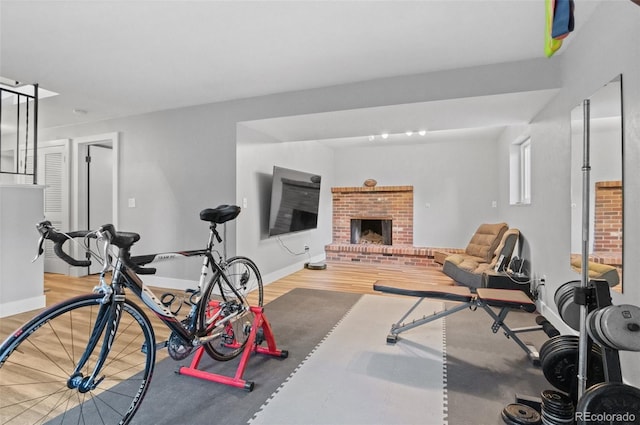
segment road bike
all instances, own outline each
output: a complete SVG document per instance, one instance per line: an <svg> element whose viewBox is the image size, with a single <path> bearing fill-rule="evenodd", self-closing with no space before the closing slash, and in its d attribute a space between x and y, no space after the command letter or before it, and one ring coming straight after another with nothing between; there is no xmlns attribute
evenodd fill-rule
<svg viewBox="0 0 640 425"><path fill-rule="evenodd" d="M263 285L258 267L247 257L224 258L214 250L214 242L223 242L215 227L236 218L240 211L238 206L222 205L201 211L200 218L210 223L210 235L205 249L138 256L131 256L131 248L141 237L135 233L118 231L111 225L104 225L95 231L59 232L47 220L37 225L40 236L37 256L42 255L44 239L53 241L55 254L72 266L88 267L90 260L78 260L67 253L62 246L70 239L83 238L87 249L89 238L95 238L100 251L89 250L90 255L104 264L97 285L92 293L75 297L48 308L10 335L0 346L0 423L7 424L130 423L143 400L152 377L157 350L166 347L170 356L177 361L183 359L201 346L214 359L224 361L236 357L245 347L253 319L248 297L254 300L252 306L261 306L263 301ZM143 282L139 275L156 273L148 264L173 258L203 256L200 279L197 288L187 291L181 302L190 307L184 319L179 318L175 300L166 294L159 299ZM129 291L139 298L171 331L167 341L156 343L153 326L143 309L127 297Z"/></svg>

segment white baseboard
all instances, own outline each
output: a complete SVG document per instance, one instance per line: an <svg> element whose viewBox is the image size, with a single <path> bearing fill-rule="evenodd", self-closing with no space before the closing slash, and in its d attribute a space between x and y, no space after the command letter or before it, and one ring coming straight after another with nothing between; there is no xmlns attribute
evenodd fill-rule
<svg viewBox="0 0 640 425"><path fill-rule="evenodd" d="M46 306L46 298L45 294L40 296L34 297L17 301L13 301L0 304L0 318L2 318L13 315L29 311L36 310L40 309Z"/></svg>
<svg viewBox="0 0 640 425"><path fill-rule="evenodd" d="M147 285L162 288L182 290L189 289L193 289L197 287L198 282L194 280L190 280L174 278L164 277L156 275L148 275L146 276L141 276L146 286ZM265 285L287 276L302 269L307 262L317 262L325 260L326 256L322 254L309 259L296 263L286 267L270 273L262 275L263 283Z"/></svg>
<svg viewBox="0 0 640 425"><path fill-rule="evenodd" d="M323 253L319 255L305 260L275 271L262 276L263 280L263 284L266 285L284 277L285 277L302 269L306 263L311 263L325 261L326 257Z"/></svg>
<svg viewBox="0 0 640 425"><path fill-rule="evenodd" d="M538 312L546 318L561 334L566 335L579 335L579 333L566 324L554 310L547 306L544 301L538 300L536 304L537 304Z"/></svg>

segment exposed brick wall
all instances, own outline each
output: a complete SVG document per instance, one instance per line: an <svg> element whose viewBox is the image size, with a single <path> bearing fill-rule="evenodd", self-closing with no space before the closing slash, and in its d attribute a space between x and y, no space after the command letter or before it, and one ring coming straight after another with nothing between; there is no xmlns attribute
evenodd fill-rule
<svg viewBox="0 0 640 425"><path fill-rule="evenodd" d="M421 266L428 267L441 267L434 261L434 254L435 248L413 247L413 186L383 186L381 187L338 187L332 188L333 200L333 242L325 247L327 261L337 261L366 264L377 264ZM392 219L392 245L364 244L351 244L351 222L352 218L365 219Z"/></svg>
<svg viewBox="0 0 640 425"><path fill-rule="evenodd" d="M407 265L414 266L439 267L434 258L434 248L399 246L380 245L368 244L363 245L359 244L332 244L325 247L327 261L346 261L354 263L373 264Z"/></svg>
<svg viewBox="0 0 640 425"><path fill-rule="evenodd" d="M623 208L622 181L606 181L604 182L597 182L595 186L595 219L593 249L594 253L622 253L622 212Z"/></svg>
<svg viewBox="0 0 640 425"><path fill-rule="evenodd" d="M370 218L389 217L392 221L392 245L413 245L413 186L387 186L383 187L332 187L333 201L333 244L350 244L351 218L357 218L365 219Z"/></svg>

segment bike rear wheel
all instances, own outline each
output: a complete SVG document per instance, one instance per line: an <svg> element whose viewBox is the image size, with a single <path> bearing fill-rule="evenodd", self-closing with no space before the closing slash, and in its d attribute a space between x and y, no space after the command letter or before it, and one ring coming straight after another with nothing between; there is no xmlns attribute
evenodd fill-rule
<svg viewBox="0 0 640 425"><path fill-rule="evenodd" d="M252 260L246 257L236 256L227 260L221 267L230 283L249 305L256 306L263 306L263 284L261 275L257 266ZM225 297L230 298L235 298L236 294L227 287L224 291Z"/></svg>
<svg viewBox="0 0 640 425"><path fill-rule="evenodd" d="M98 294L88 294L70 299L42 312L8 338L0 347L0 424L71 424L86 423L99 424L128 423L136 412L147 390L152 374L155 358L155 337L148 318L136 305L128 301L123 303L116 335L103 366L96 378L97 386L81 391L76 383L90 376L97 361L104 341L104 335L99 336L98 343L79 373L73 373L85 351L101 309L107 309L100 302L103 296Z"/></svg>
<svg viewBox="0 0 640 425"><path fill-rule="evenodd" d="M217 271L204 291L199 316L200 329L212 329L208 334L212 339L203 344L206 352L213 358L219 361L228 361L239 355L245 347L254 319L254 315L250 308L251 306L262 307L263 299L263 285L261 276L255 263L246 257L233 257L221 266L224 276Z"/></svg>

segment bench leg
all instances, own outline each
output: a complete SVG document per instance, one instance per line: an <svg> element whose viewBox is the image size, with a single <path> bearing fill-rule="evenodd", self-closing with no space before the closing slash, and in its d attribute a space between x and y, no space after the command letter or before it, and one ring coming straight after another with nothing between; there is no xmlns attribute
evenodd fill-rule
<svg viewBox="0 0 640 425"><path fill-rule="evenodd" d="M387 343L392 344L396 343L398 339L398 335L403 332L449 315L461 310L465 309L471 306L474 302L468 302L457 306L450 309L446 309L430 316L423 316L423 318L415 320L409 323L402 323L415 309L424 298L420 298L416 304L410 308L408 312L396 323L392 325L391 330L386 339Z"/></svg>
<svg viewBox="0 0 640 425"><path fill-rule="evenodd" d="M490 306L483 304L482 306L487 313L495 320L491 328L493 333L496 333L501 327L504 331L506 337L511 339L519 345L524 350L532 364L536 366L540 366L539 354L537 350L533 345L524 343L516 334L518 331L510 329L508 325L504 321L510 309L508 307L504 307L501 309L499 314L496 314ZM540 326L538 329L530 328L524 328L519 331L525 332L536 330L543 330Z"/></svg>

